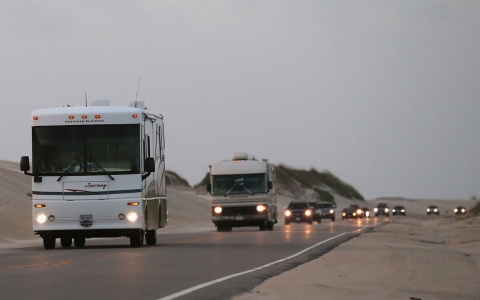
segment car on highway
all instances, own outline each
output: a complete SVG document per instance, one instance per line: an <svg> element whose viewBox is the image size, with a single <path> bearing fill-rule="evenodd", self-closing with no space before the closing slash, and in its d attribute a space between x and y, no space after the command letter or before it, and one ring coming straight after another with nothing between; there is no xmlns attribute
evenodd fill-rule
<svg viewBox="0 0 480 300"><path fill-rule="evenodd" d="M318 202L314 201L310 201L312 202L308 202L309 206L312 208L313 212L313 221L318 222L316 223L321 223L322 215L322 211L319 206Z"/></svg>
<svg viewBox="0 0 480 300"><path fill-rule="evenodd" d="M380 215L384 215L388 217L390 216L390 210L389 206L385 203L379 203L374 209L375 217L377 217Z"/></svg>
<svg viewBox="0 0 480 300"><path fill-rule="evenodd" d="M344 208L342 211L342 220L350 218L358 218L357 211L358 210L354 207L347 207L349 208Z"/></svg>
<svg viewBox="0 0 480 300"><path fill-rule="evenodd" d="M466 214L467 212L466 208L462 206L458 206L454 209L454 213L457 215Z"/></svg>
<svg viewBox="0 0 480 300"><path fill-rule="evenodd" d="M327 202L319 202L318 204L321 210L322 210L322 214L321 218L324 219L331 219L332 222L336 221L335 220L335 207L333 203Z"/></svg>
<svg viewBox="0 0 480 300"><path fill-rule="evenodd" d="M356 217L358 218L362 218L364 217L364 213L363 208L359 207L361 206L357 204L354 204L350 205L350 207L355 209L356 211Z"/></svg>
<svg viewBox="0 0 480 300"><path fill-rule="evenodd" d="M371 213L368 207L362 207L363 213L364 211L364 215L366 218L370 218L371 214Z"/></svg>
<svg viewBox="0 0 480 300"><path fill-rule="evenodd" d="M401 215L406 216L406 210L404 206L400 205L396 205L392 210L392 215Z"/></svg>
<svg viewBox="0 0 480 300"><path fill-rule="evenodd" d="M309 224L313 224L313 217L314 213L312 209L307 201L291 201L286 209L284 214L285 218L285 225L289 225L291 221L292 222L306 222Z"/></svg>
<svg viewBox="0 0 480 300"><path fill-rule="evenodd" d="M435 205L430 205L427 209L427 215L434 214L439 215L440 213L440 212L439 208Z"/></svg>

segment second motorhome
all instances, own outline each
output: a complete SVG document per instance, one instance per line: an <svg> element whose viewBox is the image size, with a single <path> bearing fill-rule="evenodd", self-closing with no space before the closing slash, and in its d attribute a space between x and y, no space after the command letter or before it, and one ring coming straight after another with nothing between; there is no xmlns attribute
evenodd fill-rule
<svg viewBox="0 0 480 300"><path fill-rule="evenodd" d="M217 228L217 231L231 231L233 227L258 226L260 230L273 230L273 226L277 221L278 214L275 187L275 169L273 165L268 163L267 159L256 160L254 156L250 156L246 153L241 152L233 154L231 159L216 163L210 166L210 184L207 185L207 190L212 194L212 221Z"/></svg>

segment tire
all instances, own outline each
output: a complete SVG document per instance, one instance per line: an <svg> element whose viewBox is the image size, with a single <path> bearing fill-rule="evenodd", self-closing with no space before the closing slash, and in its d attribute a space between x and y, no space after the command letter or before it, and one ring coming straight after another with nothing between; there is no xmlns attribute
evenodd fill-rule
<svg viewBox="0 0 480 300"><path fill-rule="evenodd" d="M308 221L308 224L311 225L313 224L313 219L312 219Z"/></svg>
<svg viewBox="0 0 480 300"><path fill-rule="evenodd" d="M267 230L269 231L273 231L274 223L275 222L268 222L267 225Z"/></svg>
<svg viewBox="0 0 480 300"><path fill-rule="evenodd" d="M322 222L322 218L320 216L317 220L317 223L321 224L320 223Z"/></svg>
<svg viewBox="0 0 480 300"><path fill-rule="evenodd" d="M332 217L331 220L333 222L335 222L335 217Z"/></svg>
<svg viewBox="0 0 480 300"><path fill-rule="evenodd" d="M232 227L231 226L221 225L217 225L217 232L228 232L232 231Z"/></svg>
<svg viewBox="0 0 480 300"><path fill-rule="evenodd" d="M290 221L287 221L286 219L285 224L286 225L290 225Z"/></svg>
<svg viewBox="0 0 480 300"><path fill-rule="evenodd" d="M265 223L261 223L263 224L259 225L259 230L262 231L266 231L267 229L267 224Z"/></svg>
<svg viewBox="0 0 480 300"><path fill-rule="evenodd" d="M130 236L130 243L131 247L141 247L143 243L143 234L135 234L137 235Z"/></svg>
<svg viewBox="0 0 480 300"><path fill-rule="evenodd" d="M48 249L54 249L55 247L56 239L51 237L43 237L43 241L44 249L50 250Z"/></svg>
<svg viewBox="0 0 480 300"><path fill-rule="evenodd" d="M72 245L72 238L70 237L62 237L60 238L61 244L61 246L65 248L71 247Z"/></svg>
<svg viewBox="0 0 480 300"><path fill-rule="evenodd" d="M146 231L145 240L146 238L146 244L152 246L157 244L157 233L156 229L154 229Z"/></svg>
<svg viewBox="0 0 480 300"><path fill-rule="evenodd" d="M80 248L84 247L85 245L85 238L83 237L75 237L74 239L74 243L75 247Z"/></svg>

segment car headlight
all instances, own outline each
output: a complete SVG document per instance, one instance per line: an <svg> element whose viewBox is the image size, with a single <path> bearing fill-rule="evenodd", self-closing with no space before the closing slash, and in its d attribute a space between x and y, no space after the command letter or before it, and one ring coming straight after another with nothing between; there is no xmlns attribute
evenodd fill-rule
<svg viewBox="0 0 480 300"><path fill-rule="evenodd" d="M430 209L428 207L427 212L430 212Z"/></svg>
<svg viewBox="0 0 480 300"><path fill-rule="evenodd" d="M357 212L357 214L362 214L362 210L358 209Z"/></svg>
<svg viewBox="0 0 480 300"><path fill-rule="evenodd" d="M454 209L455 214L457 211L458 213L458 209Z"/></svg>
<svg viewBox="0 0 480 300"><path fill-rule="evenodd" d="M215 207L214 210L215 213L220 214L222 211L222 207Z"/></svg>
<svg viewBox="0 0 480 300"><path fill-rule="evenodd" d="M374 212L377 212L378 210L378 208L374 208Z"/></svg>
<svg viewBox="0 0 480 300"><path fill-rule="evenodd" d="M258 205L256 208L256 209L258 212L262 212L266 210L266 206L262 205Z"/></svg>
<svg viewBox="0 0 480 300"><path fill-rule="evenodd" d="M305 213L306 216L309 216L313 213L309 210L306 210Z"/></svg>
<svg viewBox="0 0 480 300"><path fill-rule="evenodd" d="M434 212L437 212L437 209L434 209Z"/></svg>
<svg viewBox="0 0 480 300"><path fill-rule="evenodd" d="M401 212L405 212L404 208L403 210L402 208Z"/></svg>
<svg viewBox="0 0 480 300"><path fill-rule="evenodd" d="M136 212L130 212L129 214L128 212L127 219L131 222L135 222L138 218L138 216Z"/></svg>
<svg viewBox="0 0 480 300"><path fill-rule="evenodd" d="M332 214L334 213L334 210L332 209L328 212Z"/></svg>
<svg viewBox="0 0 480 300"><path fill-rule="evenodd" d="M356 216L356 213L351 214L354 216Z"/></svg>
<svg viewBox="0 0 480 300"><path fill-rule="evenodd" d="M37 215L36 219L37 223L42 224L44 224L46 222L47 218L48 217L44 214L42 213L38 215Z"/></svg>
<svg viewBox="0 0 480 300"><path fill-rule="evenodd" d="M395 212L397 210L393 209L392 208L392 212Z"/></svg>
<svg viewBox="0 0 480 300"><path fill-rule="evenodd" d="M285 212L285 216L289 217L290 215L291 217L291 211L287 210Z"/></svg>
<svg viewBox="0 0 480 300"><path fill-rule="evenodd" d="M388 212L390 210L387 208L385 208L385 212Z"/></svg>

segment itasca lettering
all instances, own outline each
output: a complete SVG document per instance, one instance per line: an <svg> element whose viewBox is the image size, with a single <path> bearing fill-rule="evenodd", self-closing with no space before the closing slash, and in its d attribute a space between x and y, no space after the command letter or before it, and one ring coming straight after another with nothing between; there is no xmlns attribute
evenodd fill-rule
<svg viewBox="0 0 480 300"><path fill-rule="evenodd" d="M108 184L102 183L87 183L85 187L86 188L100 188L105 189L107 185Z"/></svg>

